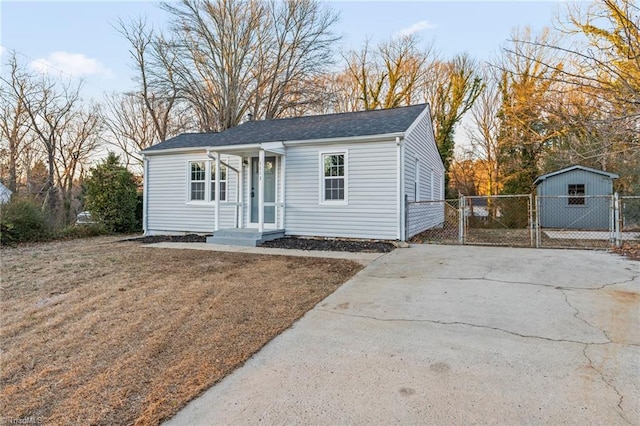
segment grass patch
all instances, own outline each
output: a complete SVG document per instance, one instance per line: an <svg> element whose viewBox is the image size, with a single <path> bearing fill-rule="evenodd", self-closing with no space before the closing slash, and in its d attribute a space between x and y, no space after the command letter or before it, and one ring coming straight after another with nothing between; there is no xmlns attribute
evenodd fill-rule
<svg viewBox="0 0 640 426"><path fill-rule="evenodd" d="M117 242L118 236L82 240L64 241L2 249L3 275L0 306L0 349L2 356L0 403L4 419L12 421L34 417L46 424L156 424L173 415L190 400L234 370L249 357L362 268L351 261L151 248L133 242Z"/></svg>

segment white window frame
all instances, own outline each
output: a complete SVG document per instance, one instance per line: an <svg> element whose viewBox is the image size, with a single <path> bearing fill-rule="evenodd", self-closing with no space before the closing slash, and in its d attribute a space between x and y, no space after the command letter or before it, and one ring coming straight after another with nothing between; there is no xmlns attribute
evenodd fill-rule
<svg viewBox="0 0 640 426"><path fill-rule="evenodd" d="M208 161L204 160L188 160L187 163L187 202L195 204L202 204L208 202L208 195L207 195L209 186L207 177L208 167ZM204 180L192 180L192 163L203 163L204 167ZM204 183L204 199L192 199L192 183Z"/></svg>
<svg viewBox="0 0 640 426"><path fill-rule="evenodd" d="M333 150L319 151L319 176L318 174L319 182L319 205L348 205L348 172L349 168L348 161L348 149L343 149L341 150ZM324 164L325 157L330 155L343 155L344 157L344 199L340 200L325 200L325 187Z"/></svg>
<svg viewBox="0 0 640 426"><path fill-rule="evenodd" d="M217 201L213 199L212 189L214 184L213 176L210 175L214 169L215 161L208 158L206 159L190 159L186 161L186 203L196 205L209 204L213 204ZM204 169L205 177L204 181L194 181L197 182L204 182L204 200L195 200L191 198L191 184L194 182L191 178L191 165L194 163L204 163ZM228 202L229 192L229 168L221 164L221 168L226 168L226 179L221 179L221 182L226 182L225 192L224 190L225 199L220 201L223 203Z"/></svg>
<svg viewBox="0 0 640 426"><path fill-rule="evenodd" d="M209 182L209 201L213 203L216 201L214 197L215 179L215 161L208 161L208 167L209 171L208 176L210 176ZM225 183L225 190L220 194L225 196L223 199L221 196L221 202L223 203L228 201L228 191L229 183L228 185L229 170L225 165L221 163L220 177L222 174L224 168L225 179L220 179L220 183Z"/></svg>

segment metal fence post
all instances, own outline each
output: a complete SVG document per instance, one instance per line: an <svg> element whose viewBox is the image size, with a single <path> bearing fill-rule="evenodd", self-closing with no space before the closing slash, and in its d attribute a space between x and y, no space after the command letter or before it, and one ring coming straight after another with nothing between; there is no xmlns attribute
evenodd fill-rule
<svg viewBox="0 0 640 426"><path fill-rule="evenodd" d="M529 216L528 219L528 223L530 231L530 246L533 247L534 245L534 232L533 211L533 195L529 193L528 204L528 212Z"/></svg>
<svg viewBox="0 0 640 426"><path fill-rule="evenodd" d="M541 240L540 219L540 197L535 196L535 201L536 205L535 212L535 232L536 244L536 248L540 248L541 244Z"/></svg>
<svg viewBox="0 0 640 426"><path fill-rule="evenodd" d="M616 247L620 247L622 243L621 226L620 222L621 222L620 208L621 206L619 194L616 192L613 196L613 229Z"/></svg>
<svg viewBox="0 0 640 426"><path fill-rule="evenodd" d="M464 244L464 236L465 228L464 224L465 216L465 197L461 194L460 193L459 200L459 220L458 241L460 245Z"/></svg>

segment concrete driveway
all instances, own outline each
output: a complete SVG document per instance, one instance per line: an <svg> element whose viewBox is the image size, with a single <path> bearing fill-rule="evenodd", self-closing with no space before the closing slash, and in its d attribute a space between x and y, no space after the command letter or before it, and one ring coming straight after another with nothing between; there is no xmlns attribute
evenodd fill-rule
<svg viewBox="0 0 640 426"><path fill-rule="evenodd" d="M493 424L640 424L640 264L606 252L425 245L398 250L378 259L257 353L246 364L184 408L169 424Z"/></svg>

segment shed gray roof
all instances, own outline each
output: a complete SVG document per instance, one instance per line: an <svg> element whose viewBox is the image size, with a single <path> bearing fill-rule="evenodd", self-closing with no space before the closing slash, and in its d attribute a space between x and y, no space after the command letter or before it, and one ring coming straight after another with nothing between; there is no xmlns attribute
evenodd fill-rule
<svg viewBox="0 0 640 426"><path fill-rule="evenodd" d="M375 135L403 132L407 130L428 105L420 104L411 106L389 109L278 119L250 121L219 133L185 133L148 148L142 152L146 153L170 149L254 144L267 142L312 140Z"/></svg>
<svg viewBox="0 0 640 426"><path fill-rule="evenodd" d="M579 165L576 165L568 167L540 176L534 181L534 185L537 185L543 181L551 177L575 170L582 170L584 171L602 175L610 178L615 179L619 178L619 175L612 173Z"/></svg>

